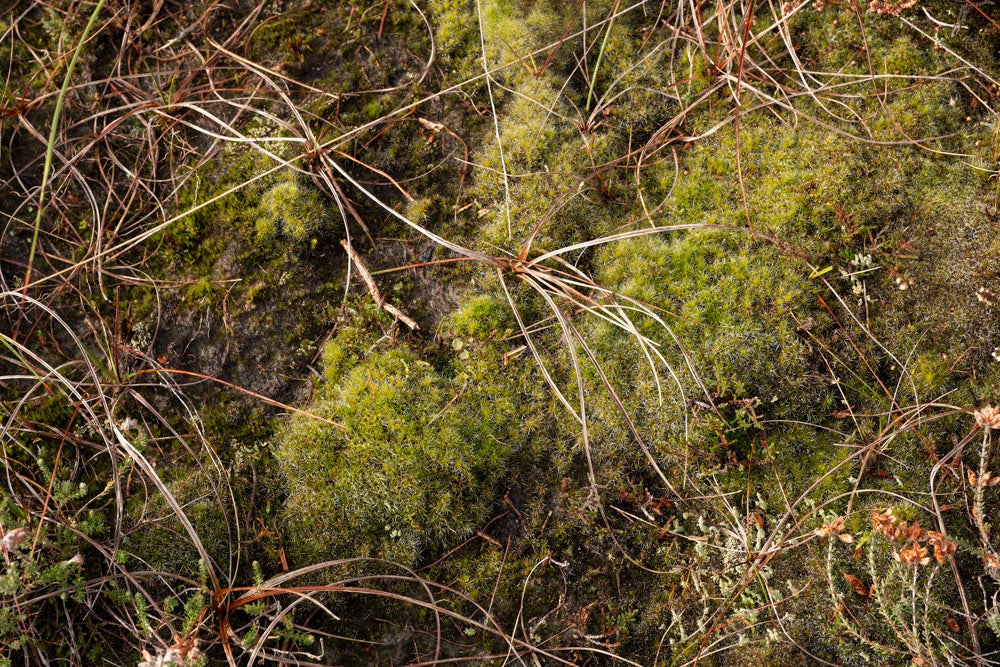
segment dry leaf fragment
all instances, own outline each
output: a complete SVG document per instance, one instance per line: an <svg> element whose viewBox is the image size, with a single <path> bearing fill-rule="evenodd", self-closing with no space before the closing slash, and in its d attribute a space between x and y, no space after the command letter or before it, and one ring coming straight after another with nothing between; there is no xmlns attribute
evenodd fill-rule
<svg viewBox="0 0 1000 667"><path fill-rule="evenodd" d="M871 597L871 588L867 586L857 577L846 572L842 572L848 584L856 594L867 599Z"/></svg>
<svg viewBox="0 0 1000 667"><path fill-rule="evenodd" d="M444 124L427 119L422 117L418 117L418 123L426 129L432 132L439 132L445 128Z"/></svg>

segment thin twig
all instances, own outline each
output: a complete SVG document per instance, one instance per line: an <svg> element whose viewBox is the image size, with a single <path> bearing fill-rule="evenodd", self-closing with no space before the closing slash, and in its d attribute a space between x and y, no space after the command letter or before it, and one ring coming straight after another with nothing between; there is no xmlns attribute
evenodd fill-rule
<svg viewBox="0 0 1000 667"><path fill-rule="evenodd" d="M405 324L412 330L418 330L419 326L417 322L408 316L398 308L386 300L381 294L374 279L363 262L360 256L346 239L342 239L341 244L352 260L360 276L365 283L373 299L378 306L384 310L397 318Z"/></svg>

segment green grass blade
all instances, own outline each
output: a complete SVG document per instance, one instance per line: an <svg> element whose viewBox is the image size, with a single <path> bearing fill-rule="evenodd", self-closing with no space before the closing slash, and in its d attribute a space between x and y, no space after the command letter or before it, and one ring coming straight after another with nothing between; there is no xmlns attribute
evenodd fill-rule
<svg viewBox="0 0 1000 667"><path fill-rule="evenodd" d="M105 0L99 0L81 36L65 74L63 83L56 103L48 139L40 189L35 223L24 282L25 291L30 283L33 261L36 251L38 237L44 205L45 191L51 167L60 116L69 84L86 40L90 33L99 13L105 4Z"/></svg>

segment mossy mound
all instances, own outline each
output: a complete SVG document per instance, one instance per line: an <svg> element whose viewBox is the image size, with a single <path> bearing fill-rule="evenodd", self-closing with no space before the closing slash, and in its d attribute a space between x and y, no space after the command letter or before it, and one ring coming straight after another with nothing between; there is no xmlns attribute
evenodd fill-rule
<svg viewBox="0 0 1000 667"><path fill-rule="evenodd" d="M412 565L425 549L460 541L484 522L506 477L508 460L539 433L539 406L548 404L545 388L532 379L533 370L526 364L505 367L496 346L487 339L499 333L496 308L476 299L458 313L448 328L455 361L443 364L399 342L390 346L371 341L366 330L348 327L324 348L325 378L308 410L324 420L305 415L295 415L279 439L277 455L288 482L288 500L283 511L291 553L299 564L348 557L380 557Z"/></svg>
<svg viewBox="0 0 1000 667"><path fill-rule="evenodd" d="M331 213L320 194L311 188L304 187L293 179L286 179L270 187L263 195L255 213L255 223L257 234L264 240L270 239L280 233L286 234L299 242L318 230L330 220Z"/></svg>
<svg viewBox="0 0 1000 667"><path fill-rule="evenodd" d="M990 472L997 437L971 409L1000 400L1000 242L996 241L997 87L996 25L972 5L930 0L898 18L870 7L827 3L660 5L602 0L388 0L383 3L282 0L242 14L241 3L212 4L189 32L169 6L137 36L114 20L95 32L70 90L36 262L38 292L89 347L61 345L64 334L23 307L14 320L3 382L16 387L58 367L69 383L40 380L31 391L71 391L73 402L5 400L8 483L24 496L0 502L0 528L41 529L38 549L17 544L0 592L17 604L34 596L44 632L61 620L124 619L129 642L201 635L220 661L226 624L259 659L355 664L458 661L611 662L619 655L640 664L956 664L1000 648L999 565L989 520L1000 508ZM0 25L24 43L0 44L10 68L0 121L11 133L12 161L0 202L36 201L38 145L81 13L35 8ZM207 599L207 570L173 508L104 433L126 409L159 423L135 439L207 548L210 571L234 588ZM455 257L396 216L496 259ZM381 296L346 271L345 236L378 283ZM285 584L348 583L294 598L263 583L273 574ZM102 70L113 43L130 45L129 67ZM891 505L910 532L896 536L876 519ZM10 215L13 239L32 231L30 209ZM0 639L15 636L24 614L0 613ZM406 330L384 310L390 302L421 327ZM9 266L22 271L22 249L5 243ZM106 214L97 214L94 184L109 192ZM89 582L82 590L73 556L80 548ZM143 135L155 160L129 152ZM106 403L108 425L83 413ZM253 602L226 608L250 589ZM85 599L71 611L58 597Z"/></svg>

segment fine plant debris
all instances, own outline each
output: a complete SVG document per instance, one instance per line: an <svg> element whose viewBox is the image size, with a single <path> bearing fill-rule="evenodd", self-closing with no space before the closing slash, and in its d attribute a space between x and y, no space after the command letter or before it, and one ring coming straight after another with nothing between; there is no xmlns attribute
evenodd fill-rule
<svg viewBox="0 0 1000 667"><path fill-rule="evenodd" d="M230 0L0 0L0 665L236 666L241 665L1000 665L1000 655L1000 239L1000 6L993 0Z"/></svg>

